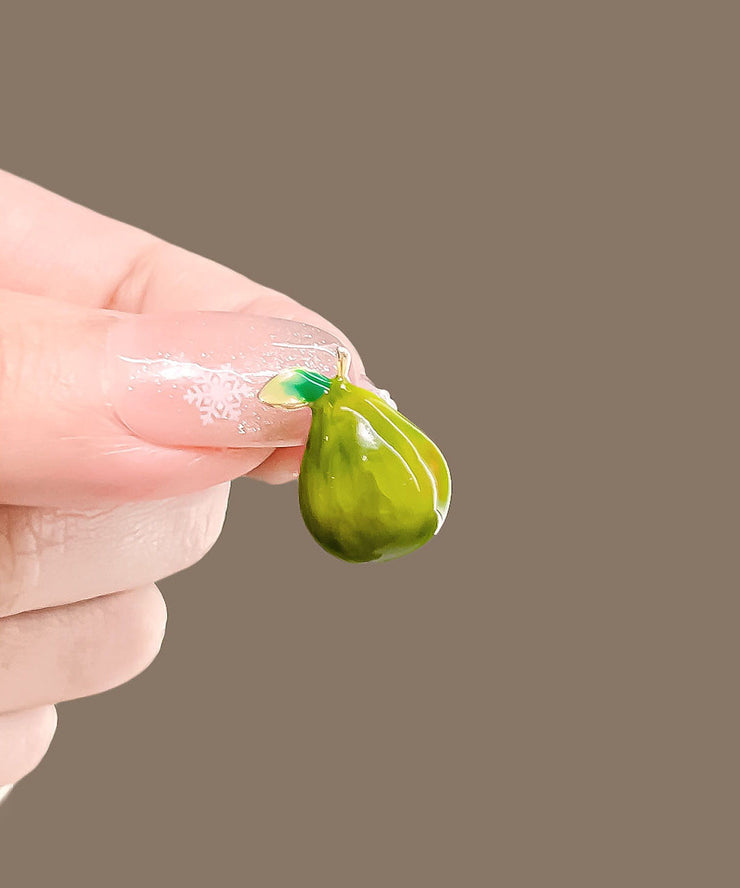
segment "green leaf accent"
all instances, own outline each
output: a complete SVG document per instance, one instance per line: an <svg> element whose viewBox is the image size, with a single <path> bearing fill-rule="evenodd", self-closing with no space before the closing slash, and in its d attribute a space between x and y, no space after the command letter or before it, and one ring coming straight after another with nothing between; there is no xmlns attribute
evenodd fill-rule
<svg viewBox="0 0 740 888"><path fill-rule="evenodd" d="M285 409L295 409L303 407L315 401L320 397L328 392L330 387L330 379L322 374L301 368L294 368L283 371L268 381L258 394L259 400L272 406L281 407Z"/></svg>

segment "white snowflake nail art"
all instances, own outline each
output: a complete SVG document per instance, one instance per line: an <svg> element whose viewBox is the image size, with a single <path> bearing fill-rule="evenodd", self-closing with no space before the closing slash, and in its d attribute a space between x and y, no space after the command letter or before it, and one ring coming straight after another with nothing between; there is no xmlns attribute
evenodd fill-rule
<svg viewBox="0 0 740 888"><path fill-rule="evenodd" d="M204 369L201 375L193 378L189 387L183 397L186 402L194 405L198 408L202 424L206 426L217 420L236 421L240 419L244 400L253 397L253 391L245 381L230 365L227 364L218 369L208 370Z"/></svg>

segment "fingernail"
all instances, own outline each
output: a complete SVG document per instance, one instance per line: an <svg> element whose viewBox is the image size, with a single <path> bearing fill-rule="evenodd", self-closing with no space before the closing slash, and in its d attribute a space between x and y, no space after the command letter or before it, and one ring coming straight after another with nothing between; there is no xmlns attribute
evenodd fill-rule
<svg viewBox="0 0 740 888"><path fill-rule="evenodd" d="M226 312L183 312L177 313L138 315L114 321L108 337L109 391L110 403L121 422L138 436L152 442L172 446L234 447L299 445L305 441L310 423L310 409L287 411L261 403L257 396L264 383L277 373L289 367L305 367L333 377L336 372L336 338L318 328L294 321Z"/></svg>
<svg viewBox="0 0 740 888"><path fill-rule="evenodd" d="M388 390L380 388L374 384L370 378L363 374L359 378L358 384L363 387L372 390L387 402L391 406L395 409L397 409L397 404L391 396Z"/></svg>

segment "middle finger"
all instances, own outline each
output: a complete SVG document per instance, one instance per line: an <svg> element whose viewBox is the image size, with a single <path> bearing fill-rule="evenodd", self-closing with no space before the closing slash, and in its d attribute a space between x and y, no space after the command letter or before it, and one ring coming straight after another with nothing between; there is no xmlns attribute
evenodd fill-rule
<svg viewBox="0 0 740 888"><path fill-rule="evenodd" d="M108 509L77 511L10 506L0 507L0 616L62 605L150 583L190 566L201 558L215 542L222 528L230 485L226 483L205 490L164 500L127 504Z"/></svg>

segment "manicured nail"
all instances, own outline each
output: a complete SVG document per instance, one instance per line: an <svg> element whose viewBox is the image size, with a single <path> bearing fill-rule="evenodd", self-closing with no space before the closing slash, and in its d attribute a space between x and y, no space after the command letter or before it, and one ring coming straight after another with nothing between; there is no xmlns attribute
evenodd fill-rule
<svg viewBox="0 0 740 888"><path fill-rule="evenodd" d="M358 384L362 387L372 390L387 402L391 406L395 409L397 409L397 405L391 396L388 390L380 388L374 384L370 378L363 374L359 377Z"/></svg>
<svg viewBox="0 0 740 888"><path fill-rule="evenodd" d="M231 447L299 445L305 441L310 422L310 409L286 411L261 403L256 395L270 378L286 368L305 367L331 377L336 374L337 338L315 327L294 321L226 312L185 312L170 314L144 314L114 321L108 338L110 403L121 422L138 436L154 443L176 446Z"/></svg>

